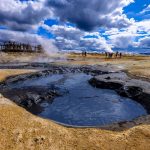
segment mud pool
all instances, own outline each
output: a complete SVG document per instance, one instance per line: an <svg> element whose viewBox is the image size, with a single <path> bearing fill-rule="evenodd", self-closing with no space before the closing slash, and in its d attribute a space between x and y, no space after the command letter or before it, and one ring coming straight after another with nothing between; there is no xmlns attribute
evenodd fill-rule
<svg viewBox="0 0 150 150"><path fill-rule="evenodd" d="M9 89L17 89L15 88L21 89L34 88L39 87L46 90L52 88L58 90L61 94L61 96L56 97L51 104L47 99L37 104L39 107L35 106L32 106L31 112L41 117L53 120L55 122L69 126L100 126L125 121L129 121L143 115L146 115L147 113L143 106L135 101L131 100L131 99L119 96L115 91L111 90L100 89L94 88L87 82L93 76L82 73L77 73L75 74L69 73L65 74L57 74L51 75L44 77L37 78L19 82L14 84L14 83L9 85ZM38 109L40 108L40 112Z"/></svg>

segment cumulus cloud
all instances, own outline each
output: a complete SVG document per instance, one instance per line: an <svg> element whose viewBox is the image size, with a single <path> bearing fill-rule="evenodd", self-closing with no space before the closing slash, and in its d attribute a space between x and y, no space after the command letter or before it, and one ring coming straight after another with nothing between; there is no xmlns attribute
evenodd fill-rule
<svg viewBox="0 0 150 150"><path fill-rule="evenodd" d="M84 32L80 30L77 28L71 26L63 25L54 25L51 27L50 27L47 25L42 25L43 28L50 32L58 37L62 37L69 40L71 39L72 40L78 40L79 37L84 35Z"/></svg>
<svg viewBox="0 0 150 150"><path fill-rule="evenodd" d="M119 48L128 48L128 47L133 45L134 43L133 44L134 38L135 37L131 35L127 35L119 34L121 35L110 36L112 45L114 46L112 47Z"/></svg>
<svg viewBox="0 0 150 150"><path fill-rule="evenodd" d="M150 20L143 20L139 22L136 22L134 25L138 32L141 33L139 32L144 32L148 35L150 35Z"/></svg>
<svg viewBox="0 0 150 150"><path fill-rule="evenodd" d="M55 41L55 45L61 50L75 50L79 48L79 43L81 35L82 36L84 36L84 32L74 27L68 26L58 25L54 25L51 27L50 27L46 25L42 25L43 28L49 32L55 35L56 36Z"/></svg>
<svg viewBox="0 0 150 150"><path fill-rule="evenodd" d="M84 50L101 51L107 51L112 52L111 48L107 43L105 39L105 38L100 36L99 32L95 32L91 33L80 30L78 28L69 26L55 25L51 27L50 27L46 25L41 26L48 31L52 33L56 36L55 43L56 46L61 50Z"/></svg>
<svg viewBox="0 0 150 150"><path fill-rule="evenodd" d="M128 28L120 30L116 29L112 29L108 31L105 32L104 35L107 35L109 40L108 40L111 44L113 48L122 48L124 49L135 45L134 41L137 36L140 36L137 33L137 28L136 28L132 26L131 26Z"/></svg>
<svg viewBox="0 0 150 150"><path fill-rule="evenodd" d="M147 37L146 39L144 38L143 40L143 36L147 36L146 37L150 35L150 28L149 23L150 25L150 20L144 20L142 21L136 22L132 25L127 28L123 28L120 30L115 28L109 29L111 30L106 30L103 34L103 35L108 37L108 40L110 44L111 44L113 48L119 48L128 49L128 47L138 48L136 47L140 46L142 48L145 44L142 43L146 41L147 44Z"/></svg>
<svg viewBox="0 0 150 150"><path fill-rule="evenodd" d="M144 21L136 22L132 25L126 28L122 28L121 30L116 28L112 28L108 30L107 30L102 34L103 36L107 36L108 37L107 41L104 37L99 36L101 35L99 32L87 32L79 29L75 27L59 25L55 25L51 27L47 26L48 25L43 25L44 28L55 35L56 35L57 39L56 37L55 43L59 49L74 50L80 49L81 50L86 50L99 51L103 50L107 51L111 51L111 47L115 49L116 48L128 49L128 47L137 47L140 45L141 48L145 44L139 44L139 40L137 41L136 42L137 37L139 39L143 38L143 36L147 36L150 35L150 28L149 23L150 25L150 20L142 20ZM87 36L88 38L83 38Z"/></svg>
<svg viewBox="0 0 150 150"><path fill-rule="evenodd" d="M99 51L103 50L107 51L111 51L111 47L116 48L126 48L126 50L129 46L136 47L144 47L149 48L150 23L149 19L140 21L136 21L133 19L128 19L123 10L125 7L134 2L134 0L93 0L89 1L85 0L1 0L0 5L0 25L5 27L5 30L0 29L0 41L7 40L11 40L28 43L35 44L42 44L46 49L50 50L54 49L67 50L86 50ZM49 32L49 33L53 34L55 38L50 40L50 39L43 38L37 34L37 30L40 26ZM61 25L56 25L50 26L44 24L44 20L53 18L59 20ZM140 13L147 14L150 10L150 4ZM64 23L74 23L75 26L69 26ZM102 27L105 31L102 32L96 29L100 29Z"/></svg>
<svg viewBox="0 0 150 150"><path fill-rule="evenodd" d="M28 1L22 2L19 0L1 0L0 3L0 23L1 25L5 25L8 28L14 30L21 30L23 31L28 30L35 29L39 23L45 19L45 18L49 16L50 18L50 11L44 6L44 2L43 0L35 1Z"/></svg>
<svg viewBox="0 0 150 150"><path fill-rule="evenodd" d="M100 51L113 52L111 48L107 43L105 39L102 37L97 38L99 39L95 38L82 38L82 40L80 41L80 45L81 49L82 47L86 50L95 51Z"/></svg>
<svg viewBox="0 0 150 150"><path fill-rule="evenodd" d="M78 28L85 30L90 31L98 27L115 27L117 28L126 27L133 23L133 19L129 20L125 14L123 14L123 8L133 2L133 0L102 0L104 1L94 0L90 1L84 0L42 0L35 1L29 0L24 1L18 0L1 0L0 9L0 24L5 25L9 28L13 29L14 30L26 30L35 29L38 25L39 23L43 21L47 18L57 17L58 18L62 21L64 22L68 21L73 23L77 25Z"/></svg>
<svg viewBox="0 0 150 150"><path fill-rule="evenodd" d="M150 37L143 37L145 38L141 38L139 41L139 46L145 48L150 48Z"/></svg>
<svg viewBox="0 0 150 150"><path fill-rule="evenodd" d="M93 0L89 1L85 0L47 0L46 3L53 12L55 16L60 18L60 20L65 21L63 22L68 21L76 24L78 28L88 31L90 31L98 27L110 27L108 28L114 27L119 28L126 27L133 23L134 22L132 18L130 21L124 13L123 15L123 8L133 2L133 0L107 0L99 1L101 0Z"/></svg>
<svg viewBox="0 0 150 150"><path fill-rule="evenodd" d="M149 5L144 9L142 9L144 10L139 13L143 14L149 12L150 12L150 5Z"/></svg>

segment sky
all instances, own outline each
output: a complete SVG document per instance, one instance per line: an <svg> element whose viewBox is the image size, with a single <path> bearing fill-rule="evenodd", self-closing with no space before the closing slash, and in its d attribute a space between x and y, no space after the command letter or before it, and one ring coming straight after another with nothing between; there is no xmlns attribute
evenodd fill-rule
<svg viewBox="0 0 150 150"><path fill-rule="evenodd" d="M140 53L150 53L150 0L82 0L0 0L0 42L7 41L7 40L26 43L29 43L33 45L41 44L44 48L46 50L50 52L59 51L82 51L101 52L108 51L106 52L118 51Z"/></svg>

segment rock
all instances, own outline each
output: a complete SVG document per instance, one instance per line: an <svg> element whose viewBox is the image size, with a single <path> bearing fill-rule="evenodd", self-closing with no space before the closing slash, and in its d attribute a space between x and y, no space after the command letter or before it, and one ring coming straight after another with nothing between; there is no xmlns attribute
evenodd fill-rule
<svg viewBox="0 0 150 150"><path fill-rule="evenodd" d="M27 98L34 102L36 104L38 104L41 100L40 96L36 94L32 93L27 93Z"/></svg>
<svg viewBox="0 0 150 150"><path fill-rule="evenodd" d="M149 82L135 79L133 79L129 77L124 73L122 72L118 72L120 73L111 73L97 76L89 80L89 83L93 86L98 88L111 89L115 90L119 95L123 96L128 97L138 102L144 106L148 113L150 113L150 84Z"/></svg>
<svg viewBox="0 0 150 150"><path fill-rule="evenodd" d="M15 99L15 103L20 104L21 104L22 100L21 99L18 95L16 95L12 98Z"/></svg>

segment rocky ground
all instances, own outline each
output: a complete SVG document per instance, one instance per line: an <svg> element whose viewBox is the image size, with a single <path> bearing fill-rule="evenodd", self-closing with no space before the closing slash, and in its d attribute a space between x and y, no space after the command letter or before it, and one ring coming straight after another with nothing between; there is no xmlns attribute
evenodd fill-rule
<svg viewBox="0 0 150 150"><path fill-rule="evenodd" d="M40 118L35 116L28 112L23 108L18 106L14 103L0 95L0 113L1 111L0 120L1 120L0 127L0 149L4 150L8 149L12 150L23 149L55 149L53 150L62 149L90 149L119 150L136 149L145 150L149 150L150 144L150 127L149 123L150 117L146 116L143 120L143 117L136 120L127 124L126 123L122 123L111 126L105 127L105 129L85 128L69 128L61 126L56 124L51 121ZM63 65L76 65L74 66L83 65L106 65L102 68L105 70L107 65L109 71L113 70L118 71L123 70L130 74L130 76L142 77L145 81L150 79L149 73L150 63L149 64L150 57L132 56L127 56L121 59L105 60L104 56L95 56L91 55L86 58L76 55L70 55L64 57L67 59L54 63ZM4 80L8 77L14 74L12 69L9 73L4 73L3 68L0 72L3 72L2 80ZM15 70L15 75L23 72L21 71ZM28 67L24 73L31 72ZM119 125L121 131L117 131ZM36 66L36 71L43 67L37 68ZM31 65L32 70L35 70L33 66Z"/></svg>

